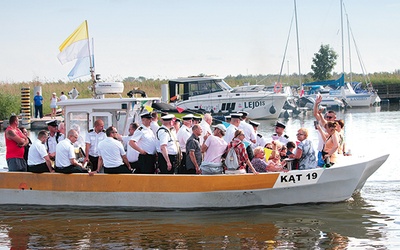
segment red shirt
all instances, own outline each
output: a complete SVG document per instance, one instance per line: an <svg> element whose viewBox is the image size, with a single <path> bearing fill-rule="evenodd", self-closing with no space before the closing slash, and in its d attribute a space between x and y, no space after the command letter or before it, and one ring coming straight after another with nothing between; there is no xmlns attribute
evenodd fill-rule
<svg viewBox="0 0 400 250"><path fill-rule="evenodd" d="M25 147L19 147L16 142L10 139L8 139L5 135L6 151L6 159L15 158L21 158L23 159L25 149L23 148ZM20 130L18 129L15 130L8 126L5 132L6 134L9 130L13 130L18 137L24 138L24 136Z"/></svg>

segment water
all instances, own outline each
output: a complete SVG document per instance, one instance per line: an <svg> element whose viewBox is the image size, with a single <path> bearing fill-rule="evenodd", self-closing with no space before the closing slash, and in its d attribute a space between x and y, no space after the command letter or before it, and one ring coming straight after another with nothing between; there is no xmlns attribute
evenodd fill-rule
<svg viewBox="0 0 400 250"><path fill-rule="evenodd" d="M345 135L348 146L354 155L391 154L387 162L368 180L360 194L345 202L331 204L315 204L275 207L261 207L242 209L204 210L139 210L123 208L96 208L21 206L0 206L0 249L44 249L229 249L399 249L400 245L400 172L399 167L400 155L397 151L400 126L400 112L398 106L383 107L339 112L338 117L345 120ZM311 115L302 115L297 118L289 118L286 122L288 135L293 139L299 127L306 127L310 129L310 139L317 143ZM273 121L261 121L261 131L269 136L273 130ZM0 133L0 153L4 152L4 133Z"/></svg>

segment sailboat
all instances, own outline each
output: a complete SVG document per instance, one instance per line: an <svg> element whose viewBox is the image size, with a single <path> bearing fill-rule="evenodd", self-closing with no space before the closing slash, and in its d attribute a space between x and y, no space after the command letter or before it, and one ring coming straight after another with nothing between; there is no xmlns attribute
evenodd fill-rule
<svg viewBox="0 0 400 250"><path fill-rule="evenodd" d="M309 97L315 98L316 94L320 94L323 96L323 100L322 105L329 107L335 106L360 107L370 107L371 105L379 103L380 99L376 92L372 89L360 91L355 91L351 82L345 82L344 59L344 55L343 12L343 0L340 1L341 7L341 25L342 47L342 74L338 79L334 80L323 81L308 83L302 85L310 88L307 94L308 98ZM349 56L350 64L350 79L352 79L351 66L351 56ZM348 18L347 19L347 26L349 33L350 38L350 29ZM349 40L349 55L350 53L350 39Z"/></svg>

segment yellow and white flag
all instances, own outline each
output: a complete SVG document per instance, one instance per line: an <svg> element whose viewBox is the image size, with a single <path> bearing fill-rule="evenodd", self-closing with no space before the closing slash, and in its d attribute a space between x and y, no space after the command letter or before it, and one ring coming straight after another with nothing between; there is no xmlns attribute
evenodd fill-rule
<svg viewBox="0 0 400 250"><path fill-rule="evenodd" d="M87 22L86 19L60 46L59 47L60 52L58 56L57 56L62 65L67 62L89 56L89 44L88 33ZM87 50L83 49L87 45Z"/></svg>

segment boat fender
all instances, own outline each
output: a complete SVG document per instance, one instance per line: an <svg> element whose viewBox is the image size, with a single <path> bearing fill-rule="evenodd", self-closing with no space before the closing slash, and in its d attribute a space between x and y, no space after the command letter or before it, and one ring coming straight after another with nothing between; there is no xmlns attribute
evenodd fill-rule
<svg viewBox="0 0 400 250"><path fill-rule="evenodd" d="M179 95L174 95L176 96L172 96L170 99L170 102L174 102L178 100L179 99Z"/></svg>
<svg viewBox="0 0 400 250"><path fill-rule="evenodd" d="M280 93L282 89L282 84L280 82L276 82L278 83L275 83L274 88L274 92L276 93Z"/></svg>
<svg viewBox="0 0 400 250"><path fill-rule="evenodd" d="M274 106L272 105L269 110L269 111L271 114L275 114L276 112L276 110Z"/></svg>

